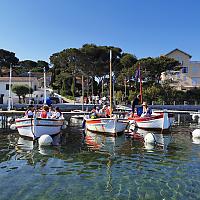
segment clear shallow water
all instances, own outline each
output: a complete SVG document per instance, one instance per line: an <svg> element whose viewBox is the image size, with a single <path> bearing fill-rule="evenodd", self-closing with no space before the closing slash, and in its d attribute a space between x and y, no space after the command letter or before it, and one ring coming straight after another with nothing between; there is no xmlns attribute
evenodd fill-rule
<svg viewBox="0 0 200 200"><path fill-rule="evenodd" d="M61 145L42 148L38 148L38 144L18 137L18 133L0 134L0 200L9 199L37 199L42 200L46 199L50 200L57 199L139 199L200 199L200 146L199 141L193 141L189 133L196 127L182 126L173 127L171 134L164 135L156 133L156 136L160 143L152 149L139 140L128 138L124 135L114 138L90 133L84 138L81 132L74 128L65 131L61 138Z"/></svg>

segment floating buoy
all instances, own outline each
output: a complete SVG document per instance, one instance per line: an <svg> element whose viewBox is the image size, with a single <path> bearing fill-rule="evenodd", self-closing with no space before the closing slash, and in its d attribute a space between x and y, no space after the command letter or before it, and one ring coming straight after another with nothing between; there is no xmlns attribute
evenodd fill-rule
<svg viewBox="0 0 200 200"><path fill-rule="evenodd" d="M46 146L51 145L53 141L51 137L52 136L47 135L43 135L39 138L38 143L39 141L39 146Z"/></svg>
<svg viewBox="0 0 200 200"><path fill-rule="evenodd" d="M145 149L149 151L153 150L154 148L154 144L148 143L144 143Z"/></svg>
<svg viewBox="0 0 200 200"><path fill-rule="evenodd" d="M194 144L198 144L199 146L200 142L200 138L194 137L192 139L192 143Z"/></svg>
<svg viewBox="0 0 200 200"><path fill-rule="evenodd" d="M156 139L154 134L152 133L147 133L149 134L145 135L144 139L145 143L154 144L156 143Z"/></svg>
<svg viewBox="0 0 200 200"><path fill-rule="evenodd" d="M200 129L195 129L192 133L193 138L200 138Z"/></svg>
<svg viewBox="0 0 200 200"><path fill-rule="evenodd" d="M65 124L63 125L62 125L61 129L66 129L67 127L67 125Z"/></svg>
<svg viewBox="0 0 200 200"><path fill-rule="evenodd" d="M193 120L196 121L199 119L199 114L193 114L192 117Z"/></svg>
<svg viewBox="0 0 200 200"><path fill-rule="evenodd" d="M16 125L15 124L11 124L10 127L11 130L16 130Z"/></svg>

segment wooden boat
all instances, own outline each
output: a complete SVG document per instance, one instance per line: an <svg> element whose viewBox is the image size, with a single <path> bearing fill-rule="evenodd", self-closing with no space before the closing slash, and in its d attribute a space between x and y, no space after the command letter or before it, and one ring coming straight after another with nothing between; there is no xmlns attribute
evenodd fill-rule
<svg viewBox="0 0 200 200"><path fill-rule="evenodd" d="M86 130L102 133L109 134L115 136L113 135L118 135L120 133L124 133L122 132L126 129L128 122L129 121L115 118L98 118L96 119L85 119L85 124Z"/></svg>
<svg viewBox="0 0 200 200"><path fill-rule="evenodd" d="M18 131L20 136L30 137L30 138L34 139L38 138L43 135L46 134L51 136L60 133L62 127L64 123L64 118L55 119L45 118L27 118L23 117L25 118L19 118L15 120L16 124L16 127Z"/></svg>
<svg viewBox="0 0 200 200"><path fill-rule="evenodd" d="M134 117L129 117L128 119L130 124L132 124L136 127L144 129L152 129L165 130L170 128L174 120L173 115L164 111L165 112L154 112L149 116L139 117L141 116L134 115Z"/></svg>
<svg viewBox="0 0 200 200"><path fill-rule="evenodd" d="M108 134L114 136L118 135L119 133L123 133L125 130L127 126L128 122L128 120L126 120L120 119L115 116L113 118L112 111L112 87L112 52L110 49L110 89L110 118L105 118L89 119L85 119L85 128L90 131L102 133Z"/></svg>

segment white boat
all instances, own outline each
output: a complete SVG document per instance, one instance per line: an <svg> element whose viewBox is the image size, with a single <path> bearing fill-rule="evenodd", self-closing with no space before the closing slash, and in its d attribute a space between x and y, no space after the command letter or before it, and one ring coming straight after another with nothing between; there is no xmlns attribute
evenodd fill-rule
<svg viewBox="0 0 200 200"><path fill-rule="evenodd" d="M103 133L115 136L119 134L124 132L127 126L128 122L128 120L124 120L116 117L117 116L113 117L112 112L112 107L113 109L112 102L112 88L113 90L112 83L112 51L110 50L110 88L110 118L105 118L89 119L85 119L85 126L86 130L92 131L95 132Z"/></svg>
<svg viewBox="0 0 200 200"><path fill-rule="evenodd" d="M16 127L18 131L20 136L23 136L28 137L34 139L38 138L43 135L46 134L51 136L60 133L61 129L61 128L64 124L64 119L62 115L59 119L49 118L43 118L37 117L37 114L39 113L35 113L33 118L29 118L25 117L15 119L16 125ZM46 93L46 77L45 66L44 69L44 106L46 103L47 96Z"/></svg>
<svg viewBox="0 0 200 200"><path fill-rule="evenodd" d="M62 127L64 123L64 118L55 119L47 118L27 118L23 117L25 118L18 118L15 120L16 124L16 127L18 131L20 136L30 137L30 138L34 139L38 138L43 135L46 134L51 136L60 133Z"/></svg>
<svg viewBox="0 0 200 200"><path fill-rule="evenodd" d="M70 124L73 123L71 124L77 125L81 125L84 118L84 114L82 113L85 113L81 110L74 110L70 112L77 112L77 115L75 115L71 116L70 120Z"/></svg>
<svg viewBox="0 0 200 200"><path fill-rule="evenodd" d="M158 113L154 112L149 116L139 117L141 116L134 115L134 117L129 117L128 119L130 124L136 125L134 126L137 127L145 129L154 129L165 130L170 128L174 120L173 114L165 112L160 112Z"/></svg>
<svg viewBox="0 0 200 200"><path fill-rule="evenodd" d="M85 119L85 124L86 130L102 133L109 134L115 136L113 135L118 135L119 133L123 133L127 126L128 122L128 121L120 119L114 118L99 118L95 119Z"/></svg>

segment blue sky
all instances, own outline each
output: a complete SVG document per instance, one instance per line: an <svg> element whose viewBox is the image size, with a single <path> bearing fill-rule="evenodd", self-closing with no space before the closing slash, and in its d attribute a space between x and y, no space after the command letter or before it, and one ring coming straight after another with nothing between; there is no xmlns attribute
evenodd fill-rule
<svg viewBox="0 0 200 200"><path fill-rule="evenodd" d="M93 43L99 45L110 45L122 48L124 52L135 54L139 58L151 56L154 57L167 53L173 49L178 48L192 55L192 60L200 60L200 5L200 1L196 0L95 0L0 0L0 48L15 52L17 57L21 60L29 59L34 60L48 60L51 55L64 49L72 47L78 48L87 43Z"/></svg>

